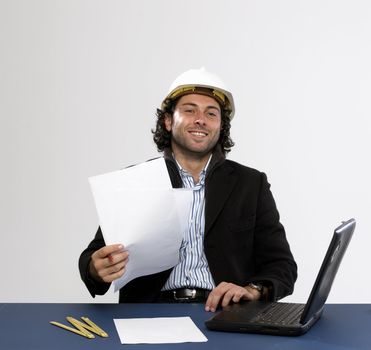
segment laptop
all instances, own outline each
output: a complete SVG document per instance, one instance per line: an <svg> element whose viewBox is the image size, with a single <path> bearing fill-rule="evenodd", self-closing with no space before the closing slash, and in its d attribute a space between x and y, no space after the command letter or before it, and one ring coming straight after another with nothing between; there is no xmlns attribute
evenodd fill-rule
<svg viewBox="0 0 371 350"><path fill-rule="evenodd" d="M211 330L222 331L255 333L266 334L290 336L297 336L306 333L321 316L334 279L345 252L353 234L357 222L353 219L344 222L336 228L324 259L309 297L306 304L275 302L265 302L261 301L245 302L234 304L228 306L205 322L206 326Z"/></svg>

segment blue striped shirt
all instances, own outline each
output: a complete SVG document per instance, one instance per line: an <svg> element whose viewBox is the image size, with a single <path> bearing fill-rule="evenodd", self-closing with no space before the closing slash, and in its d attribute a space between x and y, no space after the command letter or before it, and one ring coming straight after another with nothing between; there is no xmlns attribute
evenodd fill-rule
<svg viewBox="0 0 371 350"><path fill-rule="evenodd" d="M192 175L180 167L179 162L178 164L180 175L182 179L184 188L193 188L193 198L189 221L189 228L182 241L179 254L179 261L172 271L162 290L167 290L192 287L212 290L216 286L211 275L206 257L204 251L205 208L205 179L207 166L209 165L211 157L205 167L201 172L199 178L199 182L195 185Z"/></svg>

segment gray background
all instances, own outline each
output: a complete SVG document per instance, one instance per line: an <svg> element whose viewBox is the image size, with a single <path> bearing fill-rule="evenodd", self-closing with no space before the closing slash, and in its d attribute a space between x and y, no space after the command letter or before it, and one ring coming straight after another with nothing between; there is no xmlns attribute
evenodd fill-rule
<svg viewBox="0 0 371 350"><path fill-rule="evenodd" d="M292 249L299 266L299 277L294 295L287 299L298 301L306 300L333 230L343 220L355 216L358 225L329 300L333 302L370 302L369 254L371 221L370 156L371 6L369 1L321 0L304 1L292 0L189 0L184 2L168 0L85 1L77 0L0 0L0 60L1 252L0 256L1 276L0 302L115 302L118 296L111 291L104 297L92 299L80 280L77 264L79 254L93 237L98 221L87 178L140 162L157 155L150 130L154 125L154 114L173 79L184 70L203 66L221 76L234 94L237 112L232 124L232 136L236 144L229 158L267 172Z"/></svg>

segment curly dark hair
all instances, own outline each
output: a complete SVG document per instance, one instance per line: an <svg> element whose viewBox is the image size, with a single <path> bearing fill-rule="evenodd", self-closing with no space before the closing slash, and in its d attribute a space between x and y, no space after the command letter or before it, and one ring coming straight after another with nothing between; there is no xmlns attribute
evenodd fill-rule
<svg viewBox="0 0 371 350"><path fill-rule="evenodd" d="M168 100L165 104L165 109L157 109L156 114L157 119L155 129L151 130L153 134L153 139L156 145L159 152L163 152L165 148L171 147L171 132L167 131L165 124L165 115L168 114L173 115L177 100ZM221 124L221 128L220 135L218 142L221 146L221 149L224 155L231 151L231 148L235 145L230 136L230 130L231 126L230 121L230 111L222 108Z"/></svg>

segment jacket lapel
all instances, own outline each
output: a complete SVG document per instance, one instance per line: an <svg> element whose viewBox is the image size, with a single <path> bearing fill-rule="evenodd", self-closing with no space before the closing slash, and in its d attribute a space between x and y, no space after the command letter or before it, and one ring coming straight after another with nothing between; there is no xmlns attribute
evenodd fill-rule
<svg viewBox="0 0 371 350"><path fill-rule="evenodd" d="M237 176L233 169L227 161L224 161L222 165L216 168L209 176L206 181L205 198L206 196L205 211L205 237L209 231L220 212L223 208L226 202L232 191L236 185L237 181Z"/></svg>

